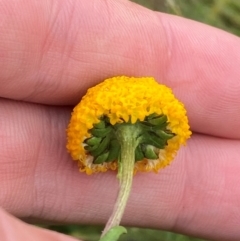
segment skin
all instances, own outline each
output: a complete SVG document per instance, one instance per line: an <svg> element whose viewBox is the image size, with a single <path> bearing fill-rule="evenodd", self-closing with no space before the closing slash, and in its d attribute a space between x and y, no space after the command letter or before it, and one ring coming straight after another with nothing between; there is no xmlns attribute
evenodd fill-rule
<svg viewBox="0 0 240 241"><path fill-rule="evenodd" d="M121 224L170 230L213 240L240 240L240 234L240 104L240 39L223 31L186 19L151 11L124 0L87 1L67 0L60 1L54 0L0 0L0 97L0 191L0 206L7 211L0 211L0 236L8 240L27 240L29 234L36 240L74 240L69 237L36 228L17 219L42 222L91 224L105 224L113 208L118 186L115 172L110 172L89 176L78 172L76 163L72 161L65 149L66 137L65 131L73 105L77 104L88 88L100 82L106 78L118 75L137 76L151 76L172 88L174 93L184 104L187 110L193 135L186 146L181 149L171 166L163 170L157 175L153 173L140 173L135 176L132 193L123 220Z"/></svg>

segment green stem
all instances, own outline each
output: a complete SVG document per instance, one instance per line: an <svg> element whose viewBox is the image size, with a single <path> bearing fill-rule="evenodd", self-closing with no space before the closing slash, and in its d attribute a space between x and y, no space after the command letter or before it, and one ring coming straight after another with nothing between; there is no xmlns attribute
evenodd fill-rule
<svg viewBox="0 0 240 241"><path fill-rule="evenodd" d="M123 215L131 189L132 185L133 177L133 173L135 162L135 149L138 144L137 137L140 133L140 129L136 125L130 124L122 124L118 126L116 133L117 137L121 147L120 157L118 161L118 176L120 184L120 187L116 203L115 204L113 212L106 225L101 237L103 237L110 229L119 225Z"/></svg>

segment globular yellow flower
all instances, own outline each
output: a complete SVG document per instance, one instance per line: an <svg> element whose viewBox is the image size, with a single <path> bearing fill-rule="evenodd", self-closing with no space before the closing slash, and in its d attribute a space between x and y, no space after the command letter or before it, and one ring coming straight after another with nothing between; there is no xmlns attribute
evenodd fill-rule
<svg viewBox="0 0 240 241"><path fill-rule="evenodd" d="M136 135L137 142L136 146L134 172L140 171L145 172L152 171L156 172L160 169L166 166L171 162L180 146L185 143L191 134L189 127L185 109L183 104L175 98L170 88L160 84L150 77L142 77L140 78L121 76L111 78L89 89L78 105L74 108L67 131L67 148L73 159L78 161L80 171L90 174L98 172L104 172L110 169L115 171L119 165L119 158L121 146L115 133L122 124L128 125L137 126ZM111 148L115 148L115 152L111 153Z"/></svg>

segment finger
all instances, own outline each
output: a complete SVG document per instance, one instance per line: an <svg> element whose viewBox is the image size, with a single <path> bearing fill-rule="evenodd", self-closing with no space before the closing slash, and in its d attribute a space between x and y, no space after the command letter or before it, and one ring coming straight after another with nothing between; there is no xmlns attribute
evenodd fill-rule
<svg viewBox="0 0 240 241"><path fill-rule="evenodd" d="M67 109L7 101L2 100L0 104L1 114L0 137L1 141L0 152L0 180L1 190L0 205L13 214L29 220L42 220L56 222L94 224L105 223L111 213L117 193L118 185L115 172L110 172L88 176L78 172L76 163L71 160L65 151L65 130L70 111ZM199 135L195 134L186 147L181 149L172 165L157 174L137 174L134 178L133 190L123 219L123 224L172 230L216 240L239 240L240 236L239 228L240 220L240 191L238 187L240 167L240 142L235 140L227 140Z"/></svg>
<svg viewBox="0 0 240 241"><path fill-rule="evenodd" d="M76 241L76 239L51 231L42 229L25 223L8 214L3 210L0 207L0 232L1 240L10 241L25 241L29 240L40 241L44 241L48 240L55 241Z"/></svg>
<svg viewBox="0 0 240 241"><path fill-rule="evenodd" d="M230 138L240 138L240 118L240 77L238 69L240 62L240 39L217 29L191 21L168 15L153 12L126 1L115 0L82 2L77 0L51 1L7 1L1 0L0 4L2 24L0 26L1 35L0 46L0 66L1 70L0 79L0 96L4 97L50 104L76 104L87 88L108 77L119 75L140 76L153 76L160 82L164 83L173 88L175 94L183 101L187 108L192 129L198 132ZM11 13L15 17L10 17Z"/></svg>

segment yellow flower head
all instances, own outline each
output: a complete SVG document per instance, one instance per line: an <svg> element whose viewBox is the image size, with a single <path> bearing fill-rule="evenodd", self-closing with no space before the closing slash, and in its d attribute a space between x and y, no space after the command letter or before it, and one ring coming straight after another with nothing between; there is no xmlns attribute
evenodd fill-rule
<svg viewBox="0 0 240 241"><path fill-rule="evenodd" d="M169 164L182 144L184 144L191 134L189 127L185 109L182 103L175 98L172 92L168 87L158 84L152 77L145 77L139 78L122 76L108 79L94 87L90 88L79 104L74 108L67 131L67 137L68 139L67 148L73 159L78 161L80 171L86 172L88 174L107 171L108 169L115 170L118 166L116 154L114 160L110 159L109 149L118 147L121 148L114 135L115 127L125 123L133 125L137 125L145 131L143 135L139 135L139 145L136 154L135 171L157 171ZM97 148L101 143L100 151ZM96 159L99 155L102 158ZM155 153L158 156L154 157Z"/></svg>

